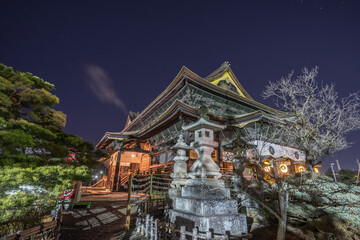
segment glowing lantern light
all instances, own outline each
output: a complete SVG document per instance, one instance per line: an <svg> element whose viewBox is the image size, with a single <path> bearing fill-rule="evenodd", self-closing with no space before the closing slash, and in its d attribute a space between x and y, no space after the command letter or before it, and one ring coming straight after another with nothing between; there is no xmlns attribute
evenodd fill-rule
<svg viewBox="0 0 360 240"><path fill-rule="evenodd" d="M130 156L134 158L135 156L135 154L133 154Z"/></svg>
<svg viewBox="0 0 360 240"><path fill-rule="evenodd" d="M299 166L298 168L298 172L303 173L301 172L305 172L305 170L306 170L304 166Z"/></svg>
<svg viewBox="0 0 360 240"><path fill-rule="evenodd" d="M268 164L267 166L264 167L264 171L266 172L270 172L271 168Z"/></svg>
<svg viewBox="0 0 360 240"><path fill-rule="evenodd" d="M319 174L320 173L318 168L313 168L314 172Z"/></svg>
<svg viewBox="0 0 360 240"><path fill-rule="evenodd" d="M287 173L288 171L288 166L285 164L283 163L279 165L279 169L281 172L282 173Z"/></svg>

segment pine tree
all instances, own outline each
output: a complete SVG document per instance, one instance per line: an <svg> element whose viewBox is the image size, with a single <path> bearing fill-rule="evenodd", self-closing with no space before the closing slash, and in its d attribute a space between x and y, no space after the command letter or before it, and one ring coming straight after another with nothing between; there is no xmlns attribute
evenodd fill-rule
<svg viewBox="0 0 360 240"><path fill-rule="evenodd" d="M59 98L50 92L55 89L53 85L34 75L13 70L13 68L0 64L0 235L7 234L14 230L20 230L38 222L44 213L47 213L59 194L66 189L71 188L74 179L88 181L91 176L90 170L96 165L92 144L76 136L67 134L62 129L66 123L66 114L53 108L59 103ZM70 147L76 154L76 160L67 165L67 159Z"/></svg>

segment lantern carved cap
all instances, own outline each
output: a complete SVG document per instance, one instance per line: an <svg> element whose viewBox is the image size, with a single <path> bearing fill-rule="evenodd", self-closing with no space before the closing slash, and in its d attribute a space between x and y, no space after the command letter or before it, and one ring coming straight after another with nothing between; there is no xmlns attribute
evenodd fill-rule
<svg viewBox="0 0 360 240"><path fill-rule="evenodd" d="M186 126L183 126L182 129L186 131L196 131L196 130L204 128L213 130L214 132L222 130L226 128L226 125L221 125L217 123L213 122L209 120L203 119L205 118L200 118L197 122L190 124Z"/></svg>
<svg viewBox="0 0 360 240"><path fill-rule="evenodd" d="M180 149L189 150L189 149L193 149L192 147L188 146L184 140L183 133L180 133L177 143L172 147L170 148L174 150Z"/></svg>

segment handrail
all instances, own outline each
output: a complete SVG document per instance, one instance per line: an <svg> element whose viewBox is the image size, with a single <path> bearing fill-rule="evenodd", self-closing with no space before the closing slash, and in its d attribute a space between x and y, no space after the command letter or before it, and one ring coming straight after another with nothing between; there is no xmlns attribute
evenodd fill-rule
<svg viewBox="0 0 360 240"><path fill-rule="evenodd" d="M105 183L107 180L107 176L102 176L104 177L100 178L97 182L90 186L93 187L97 187L98 184L99 186L101 182L104 186L103 186L104 188L106 184Z"/></svg>
<svg viewBox="0 0 360 240"><path fill-rule="evenodd" d="M122 186L127 182L128 182L129 178L129 176L127 173L125 176L121 178L120 183L121 187Z"/></svg>
<svg viewBox="0 0 360 240"><path fill-rule="evenodd" d="M62 214L61 214L59 219L57 220L46 222L32 228L17 232L17 233L5 237L5 240L12 240L23 239L29 237L31 238L29 239L36 239L41 236L41 239L48 239L57 240L59 236L61 226L62 222Z"/></svg>

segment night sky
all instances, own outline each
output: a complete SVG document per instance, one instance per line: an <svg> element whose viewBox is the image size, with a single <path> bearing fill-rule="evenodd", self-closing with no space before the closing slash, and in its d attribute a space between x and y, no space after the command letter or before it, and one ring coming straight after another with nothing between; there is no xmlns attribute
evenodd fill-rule
<svg viewBox="0 0 360 240"><path fill-rule="evenodd" d="M2 1L0 9L0 62L17 70L30 72L54 84L57 88L54 92L61 100L57 108L67 114L67 123L66 130L96 144L102 137L106 131L121 131L124 126L128 111L141 111L168 86L183 65L199 75L205 77L225 61L229 61L234 72L243 86L254 99L272 107L271 101L261 99L261 92L269 81L276 81L294 69L297 74L305 66L310 68L316 65L320 68L319 80L328 83L334 82L341 96L360 89L360 1L316 1L312 0L260 1L99 1L17 1ZM352 148L342 151L327 159L328 164L323 164L325 170L334 159L340 159L343 168L358 169L354 159L360 158L359 152L360 146L359 133L355 133L350 136L351 141L356 142Z"/></svg>

